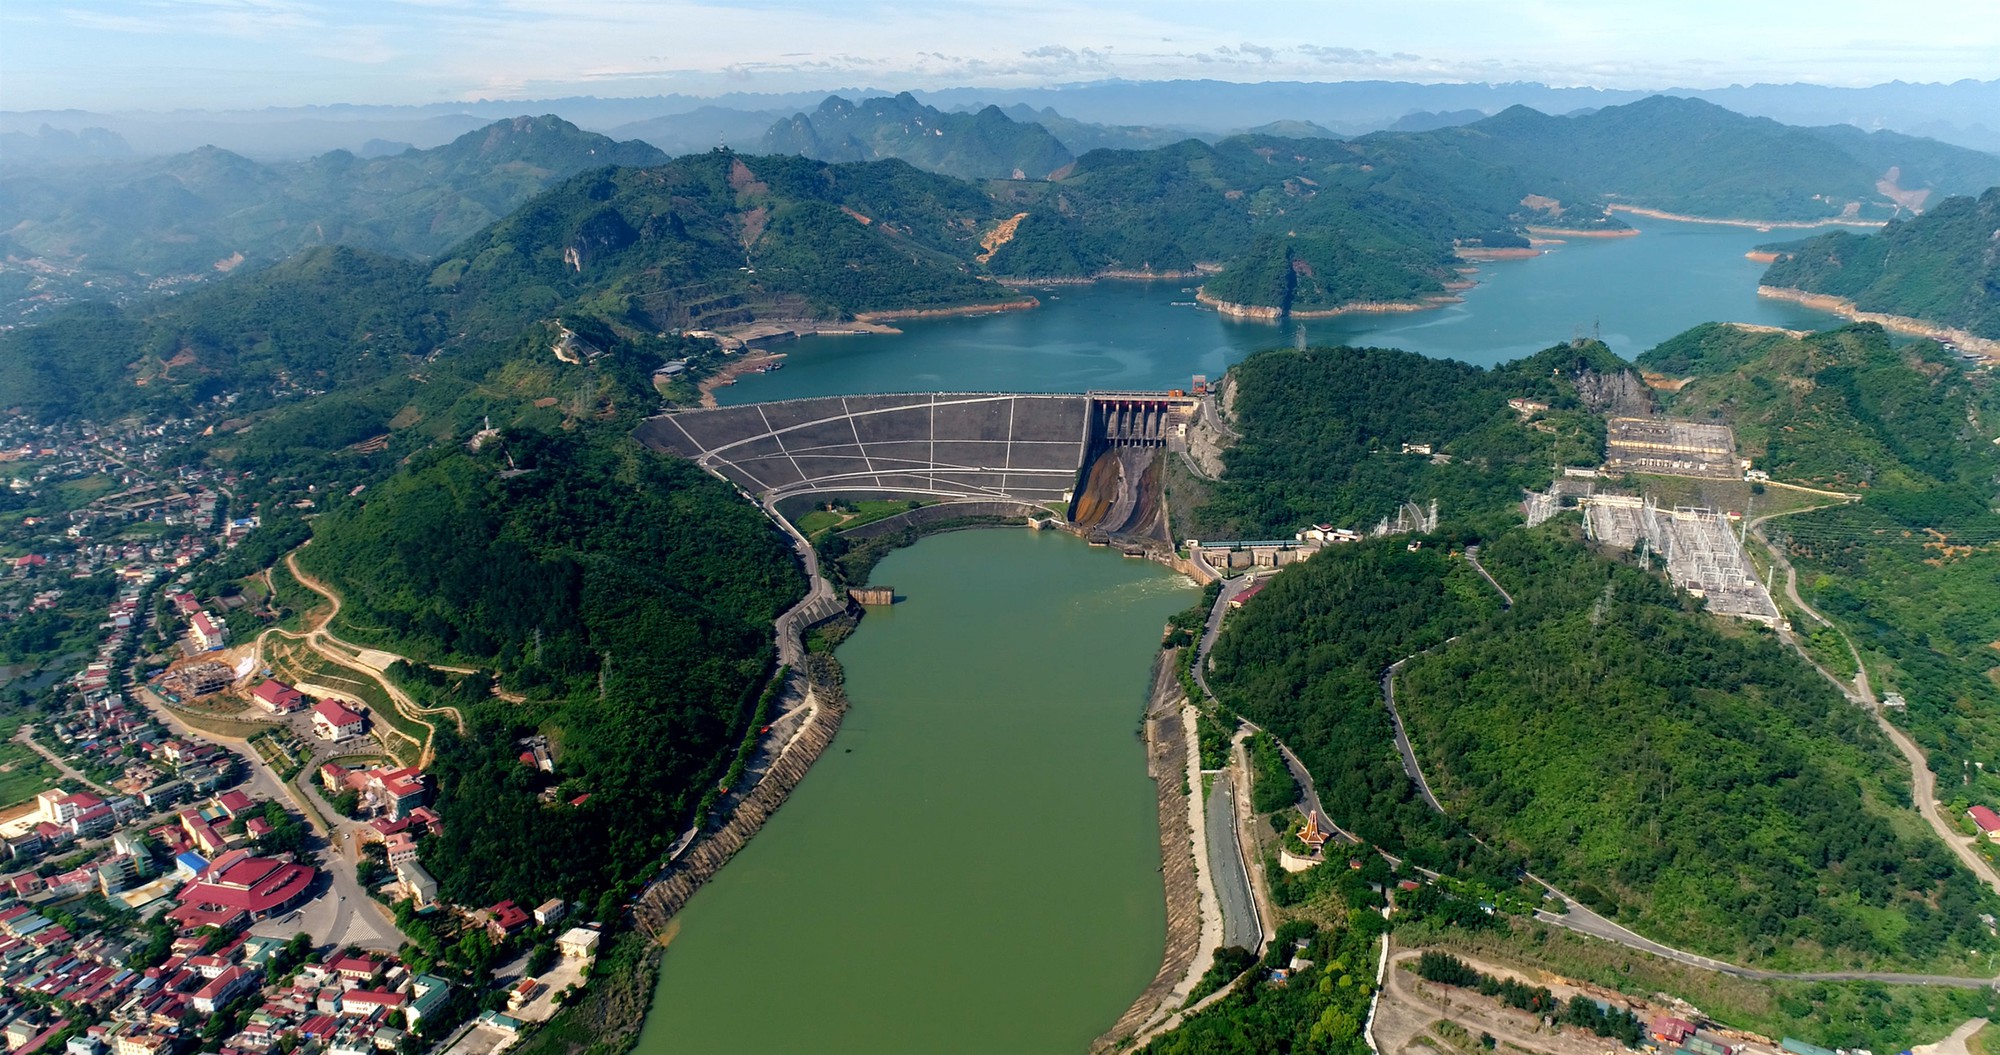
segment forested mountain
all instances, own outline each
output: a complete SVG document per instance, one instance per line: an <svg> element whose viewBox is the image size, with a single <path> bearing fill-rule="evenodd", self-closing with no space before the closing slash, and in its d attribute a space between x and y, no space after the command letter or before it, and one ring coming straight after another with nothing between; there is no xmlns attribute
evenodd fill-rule
<svg viewBox="0 0 2000 1055"><path fill-rule="evenodd" d="M2000 452L1987 441L1998 425L1980 414L1981 382L1961 369L1931 341L1894 345L1879 325L1861 324L1800 336L1709 323L1672 339L1637 358L1639 367L1690 380L1676 390L1657 394L1668 414L1733 424L1742 452L1778 480L1844 490L1911 490L1988 485L2000 468Z"/></svg>
<svg viewBox="0 0 2000 1055"><path fill-rule="evenodd" d="M63 309L42 325L0 332L0 405L46 415L108 414L143 405L166 410L233 394L247 411L280 396L354 387L412 369L436 377L435 356L478 355L543 340L554 320L596 336L591 346L660 362L678 341L657 336L670 328L746 320L754 316L831 317L867 310L976 304L1006 299L1006 290L974 276L970 258L994 206L976 187L891 161L835 167L794 157L750 159L713 151L653 168L603 169L569 180L460 246L433 267L344 248L319 247L267 270L235 275L183 297L149 301L129 308L87 303Z"/></svg>
<svg viewBox="0 0 2000 1055"><path fill-rule="evenodd" d="M1469 155L1527 174L1562 178L1585 193L1604 195L1616 202L1705 217L1777 221L1803 221L1838 218L1883 219L1908 212L1877 182L1893 175L1898 192L1925 192L1937 196L1973 193L2000 182L2000 157L1908 136L1869 136L1848 128L1806 129L1742 115L1699 100L1657 96L1572 117L1551 117L1519 105L1470 125L1418 134L1435 142L1451 142Z"/></svg>
<svg viewBox="0 0 2000 1055"><path fill-rule="evenodd" d="M367 383L431 353L447 335L445 303L424 285L425 269L408 261L340 247L318 247L266 270L231 278L183 297L149 301L126 309L97 302L65 307L42 325L0 332L0 405L42 418L73 416L103 419L143 404L165 413L181 412L208 399L236 394L246 410L272 400L279 392L310 393Z"/></svg>
<svg viewBox="0 0 2000 1055"><path fill-rule="evenodd" d="M297 163L263 164L214 147L142 162L14 173L0 185L0 236L6 254L45 262L37 281L8 286L6 315L32 308L42 299L165 288L275 262L312 246L335 245L413 257L431 257L498 219L556 181L588 167L660 164L666 156L645 143L613 141L552 116L498 122L433 149L365 159L341 150Z"/></svg>
<svg viewBox="0 0 2000 1055"><path fill-rule="evenodd" d="M447 743L434 770L446 825L424 856L448 899L482 905L502 897L579 899L603 918L616 917L618 896L653 870L701 795L721 773L773 666L770 621L803 593L803 580L780 536L758 510L688 463L658 456L601 429L603 436L509 432L479 455L452 446L434 451L371 492L367 502L322 517L300 559L309 570L335 584L345 600L342 629L429 660L470 662L494 673L529 702L473 701L469 736ZM520 766L515 739L530 732L549 736L558 761L552 778ZM560 790L545 804L536 795L550 785Z"/></svg>
<svg viewBox="0 0 2000 1055"><path fill-rule="evenodd" d="M1875 692L1901 694L1907 708L1887 713L1922 745L1940 776L1939 796L1959 812L1972 803L2000 804L2000 652L2000 530L1995 488L2000 478L2000 386L1989 371L1970 370L1926 340L1895 347L1878 326L1857 325L1800 339L1719 326L1700 327L1639 358L1647 368L1693 379L1665 399L1670 412L1732 423L1744 448L1778 480L1835 487L1863 495L1862 501L1768 520L1763 529L1797 565L1799 590L1808 603L1840 624L1865 660ZM1846 643L1836 637L1820 651L1845 674L1853 669Z"/></svg>
<svg viewBox="0 0 2000 1055"><path fill-rule="evenodd" d="M981 231L996 216L993 202L969 183L920 171L898 160L832 165L797 157L746 157L714 150L649 169L602 170L574 177L452 251L434 271L430 281L501 317L510 309L541 311L585 298L608 316L647 319L657 329L747 321L754 316L829 317L864 311L958 306L1008 299L1007 291L976 276L972 261Z"/></svg>
<svg viewBox="0 0 2000 1055"><path fill-rule="evenodd" d="M1244 437L1224 452L1225 473L1187 526L1200 537L1261 538L1286 535L1303 523L1328 522L1348 526L1368 526L1406 502L1439 501L1445 523L1472 530L1497 529L1514 517L1521 488L1543 486L1554 463L1597 465L1603 457L1604 422L1592 412L1611 408L1608 391L1643 392L1624 364L1599 343L1556 346L1527 359L1490 370L1395 350L1344 348L1266 351L1231 368L1235 416ZM1507 406L1515 396L1549 404L1531 425ZM1403 444L1428 445L1437 457L1402 453Z"/></svg>
<svg viewBox="0 0 2000 1055"><path fill-rule="evenodd" d="M1996 942L1978 918L1997 902L1936 840L1914 834L1901 760L1866 717L1767 632L1750 633L1701 617L1659 577L1589 554L1558 530L1508 533L1486 545L1484 564L1516 597L1514 608L1470 629L1456 642L1411 662L1399 677L1398 703L1431 785L1447 809L1492 843L1525 856L1533 870L1629 927L1678 947L1767 962L1809 965L1980 963Z"/></svg>
<svg viewBox="0 0 2000 1055"><path fill-rule="evenodd" d="M2000 241L2000 186L1991 186L1977 197L1947 198L1919 218L1893 224L1867 237L1840 231L1781 247L1782 253L1763 276L1763 284L1838 297L1852 301L1859 310L1909 317L1991 339L2000 339Z"/></svg>
<svg viewBox="0 0 2000 1055"><path fill-rule="evenodd" d="M812 114L798 113L771 126L762 139L761 153L794 154L825 161L844 162L899 158L925 169L968 179L989 177L1042 179L1074 159L1069 149L1040 124L1017 122L992 105L971 113L947 113L919 102L908 93L853 102L831 95Z"/></svg>
<svg viewBox="0 0 2000 1055"><path fill-rule="evenodd" d="M1078 157L1095 149L1152 149L1177 143L1189 138L1212 139L1221 137L1173 126L1133 125L1109 125L1076 120L1046 106L1038 110L1023 104L1001 107L1004 114L1016 122L1039 124Z"/></svg>
<svg viewBox="0 0 2000 1055"><path fill-rule="evenodd" d="M1555 222L1520 202L1531 193L1561 197L1561 185L1525 182L1512 172L1438 150L1416 157L1399 141L1299 140L1243 136L1210 145L1193 139L1154 151L1093 151L1052 182L1012 181L992 187L1002 205L1026 213L986 264L996 274L1034 277L1087 275L1105 271L1190 272L1221 268L1204 286L1217 301L1301 311L1331 308L1356 301L1406 300L1445 289L1456 244L1525 245L1517 230L1526 222ZM1593 226L1616 225L1584 207Z"/></svg>

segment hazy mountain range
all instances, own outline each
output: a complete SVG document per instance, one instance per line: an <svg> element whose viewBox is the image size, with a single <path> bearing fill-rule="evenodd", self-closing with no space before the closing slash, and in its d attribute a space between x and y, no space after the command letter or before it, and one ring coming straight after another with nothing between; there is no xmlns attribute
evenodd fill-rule
<svg viewBox="0 0 2000 1055"><path fill-rule="evenodd" d="M1342 135L1362 134L1445 112L1455 124L1469 110L1487 116L1518 104L1555 114L1629 103L1655 93L1699 98L1742 113L1802 125L1852 124L1865 130L1893 130L1986 150L2000 149L2000 80L1842 88L1797 84L1649 91L1553 87L1536 83L1421 84L1383 81L1242 83L1184 80L1151 82L1106 81L1032 89L965 88L911 93L916 100L948 112L974 112L993 104L1018 120L1028 111L1056 110L1064 119L1091 125L1131 126L1215 138L1278 121L1309 121ZM622 99L583 97L384 106L337 105L217 112L0 111L0 160L18 161L63 154L45 150L38 133L101 129L122 139L136 154L169 154L210 144L258 159L300 158L339 148L358 152L371 139L431 148L499 118L525 113L556 113L583 128L622 138L641 138L671 154L718 146L754 150L771 123L818 106L830 93L851 99L894 96L893 90L839 87L828 91L769 94L740 93L708 98L675 95ZM1075 152L1124 142L1091 143L1046 123Z"/></svg>

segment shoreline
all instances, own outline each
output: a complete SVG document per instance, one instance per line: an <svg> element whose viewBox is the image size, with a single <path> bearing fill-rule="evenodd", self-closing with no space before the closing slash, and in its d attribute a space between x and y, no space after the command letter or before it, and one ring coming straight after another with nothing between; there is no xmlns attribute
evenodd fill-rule
<svg viewBox="0 0 2000 1055"><path fill-rule="evenodd" d="M1794 302L1806 307L1831 313L1853 321L1875 323L1891 331L1953 344L1962 352L1980 359L1989 364L2000 364L2000 340L1980 337L1960 329L1943 326L1915 318L1861 310L1853 301L1830 295L1812 293L1794 288L1759 285L1756 291L1760 297Z"/></svg>
<svg viewBox="0 0 2000 1055"><path fill-rule="evenodd" d="M1028 310L1039 306L1040 301L1032 297L1021 297L1012 300L950 307L898 309L856 313L854 318L857 323L877 323L895 320L951 317L990 314L1009 311Z"/></svg>
<svg viewBox="0 0 2000 1055"><path fill-rule="evenodd" d="M1828 226L1841 226L1877 229L1886 226L1886 221L1875 221L1835 218L1813 221L1773 221L1715 218L1672 213L1667 211L1629 205L1613 204L1606 207L1609 212L1624 212L1638 216L1680 222L1742 227L1762 231L1786 229L1812 229Z"/></svg>
<svg viewBox="0 0 2000 1055"><path fill-rule="evenodd" d="M1600 230L1560 228L1536 225L1528 225L1524 228L1530 235L1540 235L1560 241L1570 238L1585 238L1602 239L1636 237L1642 233L1636 228L1604 229Z"/></svg>
<svg viewBox="0 0 2000 1055"><path fill-rule="evenodd" d="M1744 254L1745 258L1754 262L1766 264L1775 263L1781 254L1774 251L1764 250L1752 250Z"/></svg>
<svg viewBox="0 0 2000 1055"><path fill-rule="evenodd" d="M705 408L714 408L720 406L715 394L717 389L734 384L738 378L751 373L763 372L762 368L771 363L784 361L787 353L752 350L745 353L743 357L726 363L718 370L698 381L699 405Z"/></svg>
<svg viewBox="0 0 2000 1055"><path fill-rule="evenodd" d="M1542 250L1534 248L1512 248L1459 247L1454 252L1458 259L1471 262L1532 258L1542 255Z"/></svg>
<svg viewBox="0 0 2000 1055"><path fill-rule="evenodd" d="M1355 314L1390 314L1411 313L1435 309L1450 304L1462 302L1462 298L1448 292L1429 296L1420 301L1352 302L1328 309L1310 309L1285 312L1274 306L1247 305L1224 301L1210 295L1204 289L1197 291L1196 302L1229 317L1275 324L1285 319L1323 319Z"/></svg>
<svg viewBox="0 0 2000 1055"><path fill-rule="evenodd" d="M995 276L993 280L1008 288L1064 286L1087 286L1102 281L1184 281L1204 279L1222 271L1219 265L1207 266L1197 265L1194 269L1161 271L1118 269L1109 269L1084 276L1037 277L1033 276Z"/></svg>
<svg viewBox="0 0 2000 1055"><path fill-rule="evenodd" d="M1154 977L1089 1049L1093 1054L1118 1050L1129 1038L1143 1038L1177 1014L1183 1001L1208 970L1221 935L1220 916L1207 885L1206 846L1194 824L1200 820L1199 798L1193 792L1201 787L1198 758L1191 747L1194 737L1186 700L1176 679L1175 652L1162 651L1154 661L1152 688L1143 723L1148 775L1155 782L1164 897L1167 917L1161 963Z"/></svg>

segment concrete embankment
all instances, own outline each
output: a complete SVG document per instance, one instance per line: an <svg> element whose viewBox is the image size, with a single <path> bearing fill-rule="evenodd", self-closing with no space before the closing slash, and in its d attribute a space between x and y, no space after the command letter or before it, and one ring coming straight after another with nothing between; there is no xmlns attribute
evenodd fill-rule
<svg viewBox="0 0 2000 1055"><path fill-rule="evenodd" d="M814 709L807 723L752 792L738 805L722 828L704 837L645 891L634 909L636 924L650 937L659 938L674 915L685 905L690 897L728 862L781 806L838 731L847 707L843 700L823 699L809 688L805 705Z"/></svg>
<svg viewBox="0 0 2000 1055"><path fill-rule="evenodd" d="M1113 1025L1092 1044L1092 1052L1109 1052L1172 1011L1197 979L1188 978L1202 946L1203 919L1193 831L1190 824L1189 753L1187 730L1181 714L1184 699L1174 672L1173 653L1164 651L1155 666L1153 689L1144 725L1149 775L1156 785L1162 872L1167 913L1167 932L1161 966L1150 983Z"/></svg>

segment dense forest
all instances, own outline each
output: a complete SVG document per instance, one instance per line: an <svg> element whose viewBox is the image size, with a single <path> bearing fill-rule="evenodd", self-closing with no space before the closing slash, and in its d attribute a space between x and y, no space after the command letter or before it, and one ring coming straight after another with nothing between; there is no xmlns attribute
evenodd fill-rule
<svg viewBox="0 0 2000 1055"><path fill-rule="evenodd" d="M1556 346L1524 360L1489 370L1406 352L1382 349L1322 348L1260 352L1232 369L1235 419L1244 437L1224 453L1226 473L1188 527L1196 538L1282 538L1313 522L1366 528L1407 502L1438 500L1443 521L1471 531L1498 530L1515 520L1522 487L1544 487L1555 463L1596 465L1603 457L1604 421L1590 411L1606 406L1599 381L1624 377L1629 369L1600 343ZM1530 422L1507 406L1515 396L1547 404ZM1404 444L1429 445L1431 455L1402 453Z"/></svg>
<svg viewBox="0 0 2000 1055"><path fill-rule="evenodd" d="M1230 617L1214 648L1208 680L1224 707L1264 726L1293 749L1313 775L1325 810L1367 840L1436 870L1471 865L1505 874L1462 830L1430 810L1405 775L1396 754L1391 723L1380 696L1379 675L1390 664L1476 625L1497 602L1462 562L1450 562L1436 546L1409 552L1401 538L1333 547L1276 577L1254 602Z"/></svg>
<svg viewBox="0 0 2000 1055"><path fill-rule="evenodd" d="M1370 1014L1376 941L1389 925L1376 913L1357 909L1343 913L1330 925L1295 922L1281 925L1266 957L1231 993L1141 1049L1151 1055L1260 1055L1278 1052L1311 1052L1323 1055L1360 1055L1371 1048L1361 1031ZM1313 964L1281 982L1271 977L1273 971L1286 965L1295 953Z"/></svg>
<svg viewBox="0 0 2000 1055"><path fill-rule="evenodd" d="M499 673L505 688L528 697L522 706L495 700L471 709L469 736L444 742L435 769L446 830L424 854L448 899L465 904L558 896L594 905L648 875L710 781L719 776L772 667L770 620L803 592L801 579L780 537L758 511L690 465L643 451L618 435L590 436L512 432L480 455L449 448L429 453L356 504L322 517L300 561L342 592L342 634L384 642L424 660L469 662ZM553 743L558 767L548 778L518 764L515 738L538 731Z"/></svg>
<svg viewBox="0 0 2000 1055"><path fill-rule="evenodd" d="M1861 310L1914 318L1991 339L2000 339L2000 253L1994 249L1992 233L2000 227L2000 185L2000 173L1989 178L1989 188L1976 197L1948 197L1917 218L1893 223L1870 235L1837 232L1778 247L1782 253L1763 276L1762 284L1834 296L1852 301Z"/></svg>
<svg viewBox="0 0 2000 1055"><path fill-rule="evenodd" d="M1531 868L1607 915L1668 944L1741 960L1801 966L1964 965L1995 947L1979 916L1996 908L1993 897L1913 822L1900 759L1867 718L1763 630L1705 619L1659 578L1585 552L1559 523L1536 532L1512 532L1486 545L1481 561L1517 598L1513 609L1469 629L1453 644L1411 662L1399 677L1398 704L1430 783L1448 810L1488 840L1526 857Z"/></svg>

